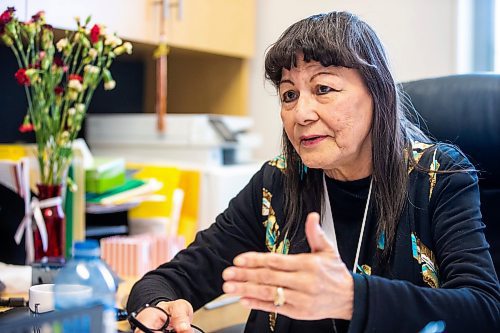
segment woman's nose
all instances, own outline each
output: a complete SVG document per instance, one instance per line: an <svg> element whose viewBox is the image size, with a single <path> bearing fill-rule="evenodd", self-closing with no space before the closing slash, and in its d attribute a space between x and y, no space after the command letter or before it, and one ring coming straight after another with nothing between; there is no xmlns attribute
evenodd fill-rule
<svg viewBox="0 0 500 333"><path fill-rule="evenodd" d="M316 111L316 106L314 101L311 97L301 95L298 100L296 107L295 114L296 122L302 125L305 125L318 119L318 115Z"/></svg>

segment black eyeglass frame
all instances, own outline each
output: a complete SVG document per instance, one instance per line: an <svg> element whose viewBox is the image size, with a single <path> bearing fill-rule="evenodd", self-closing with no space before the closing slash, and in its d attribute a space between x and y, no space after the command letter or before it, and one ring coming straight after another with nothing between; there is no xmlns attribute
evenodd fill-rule
<svg viewBox="0 0 500 333"><path fill-rule="evenodd" d="M141 330L145 333L163 332L168 333L175 333L175 330L168 330L167 328L170 323L170 315L162 308L155 305L145 304L137 310L133 312L128 315L127 319L131 327L132 333L137 328ZM148 308L154 308L164 313L167 319L163 325L158 329L152 329L146 326L136 318L139 313ZM205 332L200 328L195 325L191 324L190 326L195 329L202 333Z"/></svg>
<svg viewBox="0 0 500 333"><path fill-rule="evenodd" d="M131 327L131 330L134 331L138 328L146 333L159 332L172 332L167 330L166 330L170 322L170 315L162 308L155 305L145 304L137 310L129 314L127 319ZM148 308L154 308L164 313L167 319L163 325L158 329L151 329L140 322L136 317L139 313Z"/></svg>

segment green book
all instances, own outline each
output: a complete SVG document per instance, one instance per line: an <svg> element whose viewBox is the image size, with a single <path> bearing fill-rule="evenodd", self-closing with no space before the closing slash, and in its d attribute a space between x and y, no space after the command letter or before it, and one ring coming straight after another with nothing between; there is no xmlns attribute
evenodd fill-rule
<svg viewBox="0 0 500 333"><path fill-rule="evenodd" d="M86 192L89 192L98 194L102 194L115 188L124 185L126 180L125 169L125 160L121 158L116 158L112 159L108 158L95 158L93 167L86 170L85 179Z"/></svg>
<svg viewBox="0 0 500 333"><path fill-rule="evenodd" d="M143 185L147 182L137 179L127 179L123 185L112 189L104 193L99 194L91 193L86 193L86 199L87 203L100 204L103 199L134 189Z"/></svg>

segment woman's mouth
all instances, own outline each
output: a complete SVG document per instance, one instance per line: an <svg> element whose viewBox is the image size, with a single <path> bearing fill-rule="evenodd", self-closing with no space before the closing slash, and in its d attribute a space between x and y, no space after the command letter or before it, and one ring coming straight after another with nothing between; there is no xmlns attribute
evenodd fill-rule
<svg viewBox="0 0 500 333"><path fill-rule="evenodd" d="M319 143L326 138L327 138L327 136L317 135L313 135L309 136L304 136L300 137L300 142L302 146L307 147L311 147Z"/></svg>

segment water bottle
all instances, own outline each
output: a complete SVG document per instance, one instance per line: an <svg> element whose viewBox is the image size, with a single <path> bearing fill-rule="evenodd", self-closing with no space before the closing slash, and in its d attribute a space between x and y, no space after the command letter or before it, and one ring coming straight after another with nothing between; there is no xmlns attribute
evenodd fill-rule
<svg viewBox="0 0 500 333"><path fill-rule="evenodd" d="M74 244L73 258L67 262L57 275L55 279L54 291L55 299L55 311L100 304L104 306L103 319L103 327L102 332L107 333L116 332L115 321L115 299L116 285L113 274L105 263L100 258L100 250L98 242L94 240L81 241ZM77 318L68 319L62 323L63 332L79 333L90 332L90 319L83 314Z"/></svg>

